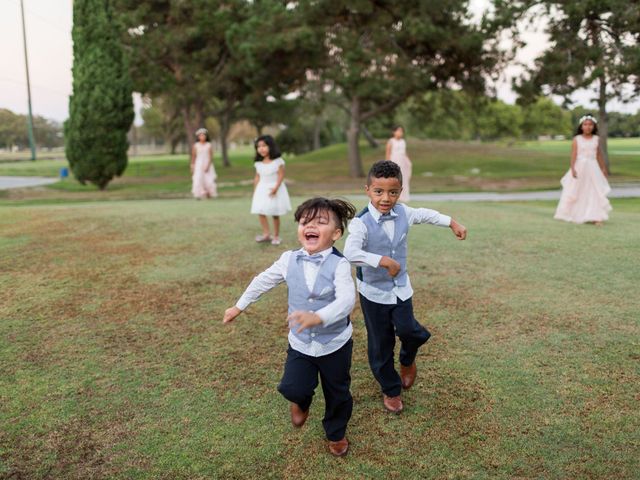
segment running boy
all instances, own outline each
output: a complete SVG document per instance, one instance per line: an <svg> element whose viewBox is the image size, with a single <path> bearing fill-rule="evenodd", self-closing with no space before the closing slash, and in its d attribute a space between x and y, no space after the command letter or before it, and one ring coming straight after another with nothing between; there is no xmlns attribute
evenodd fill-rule
<svg viewBox="0 0 640 480"><path fill-rule="evenodd" d="M284 252L272 266L254 278L235 306L225 310L224 323L231 322L262 295L282 282L287 282L289 313L289 343L283 376L277 390L290 402L291 420L294 426L301 427L307 419L319 374L325 399L325 412L323 423L330 452L339 457L347 453L349 444L345 434L352 411L353 400L350 391L350 372L352 353L352 327L349 316L355 304L355 293L350 264L333 245L344 233L348 220L352 219L356 211L354 206L345 201L314 197L300 205L294 214L298 225L298 240L303 248Z"/></svg>
<svg viewBox="0 0 640 480"><path fill-rule="evenodd" d="M368 356L370 367L382 390L384 407L394 413L402 412L401 390L410 388L414 383L417 372L415 359L419 348L429 339L430 334L414 317L412 303L413 292L407 272L407 234L411 225L425 223L451 228L456 237L461 240L466 239L466 228L451 218L434 210L422 208L412 208L398 202L402 189L402 174L399 166L392 161L379 161L372 166L368 174L366 192L370 200L369 205L353 219L348 228L349 232L345 246L345 257L357 267L357 284L368 337ZM396 334L401 341L399 375L394 366L394 351Z"/></svg>

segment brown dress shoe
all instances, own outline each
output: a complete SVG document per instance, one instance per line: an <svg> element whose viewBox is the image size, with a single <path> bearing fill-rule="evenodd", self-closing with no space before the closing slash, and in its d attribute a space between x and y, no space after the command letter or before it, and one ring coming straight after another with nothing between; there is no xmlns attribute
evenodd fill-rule
<svg viewBox="0 0 640 480"><path fill-rule="evenodd" d="M341 457L347 454L349 447L349 443L345 436L342 440L336 441L329 441L329 444L328 444L330 452L335 456Z"/></svg>
<svg viewBox="0 0 640 480"><path fill-rule="evenodd" d="M417 372L417 368L415 360L410 366L405 366L401 364L400 367L400 373L402 384L403 389L409 389L414 383L416 378Z"/></svg>
<svg viewBox="0 0 640 480"><path fill-rule="evenodd" d="M400 395L392 397L383 394L383 403L385 408L389 411L393 413L400 413L403 409L403 404Z"/></svg>
<svg viewBox="0 0 640 480"><path fill-rule="evenodd" d="M291 420L293 425L296 427L302 427L307 419L309 414L309 410L304 411L295 403L291 402L290 405Z"/></svg>

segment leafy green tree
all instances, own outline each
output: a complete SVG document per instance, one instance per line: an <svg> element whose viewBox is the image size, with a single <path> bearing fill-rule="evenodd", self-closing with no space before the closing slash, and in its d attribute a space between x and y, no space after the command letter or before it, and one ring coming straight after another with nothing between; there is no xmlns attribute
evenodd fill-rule
<svg viewBox="0 0 640 480"><path fill-rule="evenodd" d="M7 109L0 109L0 145L9 149L10 149L14 146L26 145L28 141L27 136L27 132L25 118Z"/></svg>
<svg viewBox="0 0 640 480"><path fill-rule="evenodd" d="M416 92L464 86L482 90L483 75L495 65L495 57L487 42L494 34L488 24L476 25L471 21L467 1L461 0L436 1L432 0L385 2L370 0L322 0L301 2L297 4L307 22L323 33L324 60L314 71L314 75L341 98L339 104L349 117L347 132L350 174L355 177L364 175L359 149L359 140L364 124L379 115L392 111Z"/></svg>
<svg viewBox="0 0 640 480"><path fill-rule="evenodd" d="M609 117L609 135L612 137L636 137L640 136L640 115L638 114L633 115L615 112L610 112Z"/></svg>
<svg viewBox="0 0 640 480"><path fill-rule="evenodd" d="M477 135L476 120L478 116L482 114L481 107L486 101L481 97L472 96L460 91L443 90L441 91L431 91L419 96L412 97L401 108L398 114L398 123L404 126L408 134L423 138L447 140L471 140Z"/></svg>
<svg viewBox="0 0 640 480"><path fill-rule="evenodd" d="M187 2L160 2L149 0L118 0L119 10L129 29L125 41L129 46L133 60L131 64L136 90L153 97L160 95L168 96L180 110L186 135L191 139L196 129L209 117L215 117L219 125L223 163L228 166L227 139L233 122L243 118L243 108L254 124L264 123L259 118L273 119L268 98L278 99L297 88L305 78L306 66L318 48L312 30L300 24L296 11L283 2L274 0L247 2L243 0L195 0Z"/></svg>
<svg viewBox="0 0 640 480"><path fill-rule="evenodd" d="M208 115L207 108L210 103L216 101L216 91L211 87L219 85L220 76L231 56L225 40L226 31L229 26L242 20L244 15L243 2L235 0L226 1L198 0L179 2L144 0L115 0L120 19L127 27L123 39L131 56L130 68L135 90L152 98L163 97L170 100L171 106L178 112L186 139L194 141L194 132L204 124L205 119Z"/></svg>
<svg viewBox="0 0 640 480"><path fill-rule="evenodd" d="M143 131L147 134L155 138L162 138L165 145L168 145L171 153L175 154L178 143L185 140L188 141L192 139L186 139L180 112L172 103L170 99L162 96L158 96L153 99L148 99L141 112L142 117L144 122L143 127Z"/></svg>
<svg viewBox="0 0 640 480"><path fill-rule="evenodd" d="M515 86L525 101L536 96L541 92L562 95L568 103L572 94L578 89L592 89L595 93L594 101L598 104L599 134L607 168L609 164L607 143L608 133L608 101L613 98L624 100L629 99L625 93L630 86L635 94L640 92L640 3L636 1L618 0L549 1L531 0L517 1L493 0L498 14L516 20L528 15L538 17L543 11L547 24L546 30L549 36L550 46L541 56L536 59L535 64Z"/></svg>
<svg viewBox="0 0 640 480"><path fill-rule="evenodd" d="M523 117L522 129L523 133L526 137L533 138L543 135L560 135L571 136L572 128L570 112L557 105L550 98L540 97L535 102L524 105L522 109Z"/></svg>
<svg viewBox="0 0 640 480"><path fill-rule="evenodd" d="M483 140L496 140L502 138L519 138L522 133L521 127L523 118L520 107L516 105L511 105L499 100L495 100L488 103L484 109L477 117L477 121L476 125L478 137Z"/></svg>
<svg viewBox="0 0 640 480"><path fill-rule="evenodd" d="M65 124L66 153L72 172L81 184L93 183L103 190L114 177L122 174L127 166L128 132L134 117L132 98L132 87L120 41L120 32L109 0L75 0L73 7L73 28L72 32L74 57L73 70L73 91L69 103L69 118Z"/></svg>

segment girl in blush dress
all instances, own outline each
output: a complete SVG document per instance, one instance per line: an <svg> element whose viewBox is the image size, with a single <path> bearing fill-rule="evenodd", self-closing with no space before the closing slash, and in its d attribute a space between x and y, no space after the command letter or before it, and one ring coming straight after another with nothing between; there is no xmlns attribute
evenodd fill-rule
<svg viewBox="0 0 640 480"><path fill-rule="evenodd" d="M258 235L255 239L257 243L270 242L274 245L280 245L281 241L279 236L280 224L280 217L292 209L287 189L284 183L284 171L285 163L273 138L269 134L257 138L255 142L256 155L254 164L256 169L256 173L254 181L254 191L251 209L251 214L257 214L263 231L262 235ZM273 216L274 236L271 237L267 216Z"/></svg>
<svg viewBox="0 0 640 480"><path fill-rule="evenodd" d="M213 156L212 147L209 141L208 132L205 128L201 128L196 131L196 138L199 140L193 145L190 165L192 177L192 194L197 199L217 197L216 174L213 162Z"/></svg>
<svg viewBox="0 0 640 480"><path fill-rule="evenodd" d="M404 202L408 202L410 198L410 183L412 172L412 164L406 153L406 143L404 137L404 130L402 126L395 126L392 132L393 136L388 141L386 147L386 159L392 161L400 166L402 177L402 191L399 198L399 201Z"/></svg>
<svg viewBox="0 0 640 480"><path fill-rule="evenodd" d="M562 193L554 218L575 223L593 223L597 225L602 225L603 221L608 220L608 215L612 208L607 196L610 191L610 187L607 178L607 171L599 144L599 138L597 134L597 121L592 115L588 114L580 119L577 133L573 140L570 169L561 179Z"/></svg>

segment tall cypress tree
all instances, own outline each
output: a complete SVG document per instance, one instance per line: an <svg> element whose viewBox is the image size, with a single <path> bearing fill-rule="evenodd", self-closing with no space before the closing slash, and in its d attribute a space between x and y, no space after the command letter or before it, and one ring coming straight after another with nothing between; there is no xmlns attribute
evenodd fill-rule
<svg viewBox="0 0 640 480"><path fill-rule="evenodd" d="M74 42L73 91L69 103L69 118L65 124L66 154L73 174L80 183L92 182L103 190L114 177L122 174L127 166L128 132L134 117L132 98L132 86L122 48L118 29L109 0L74 0L72 37Z"/></svg>

